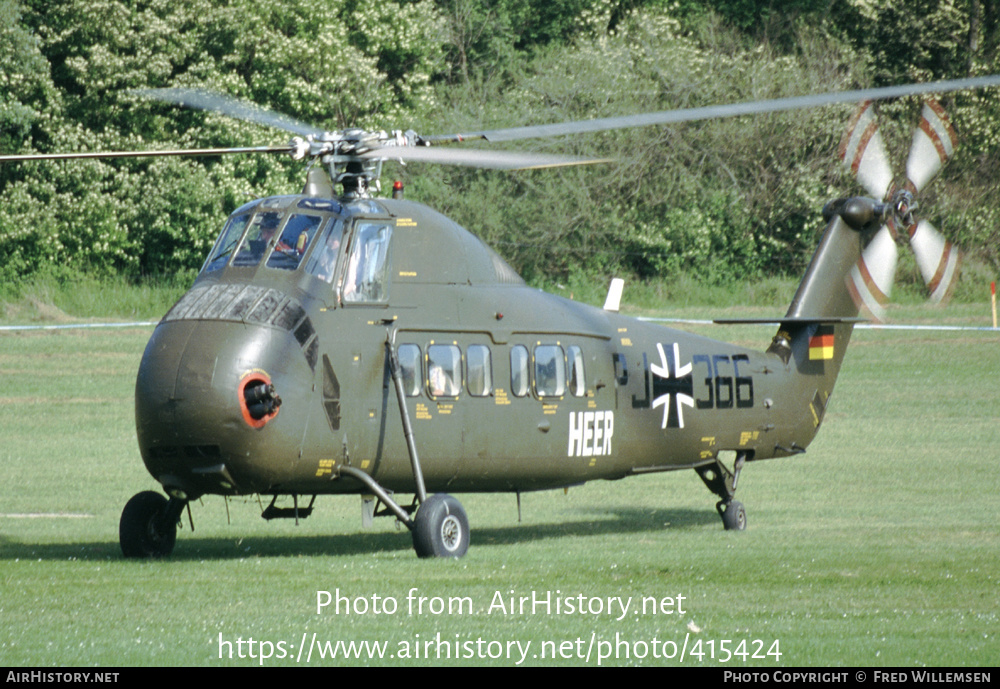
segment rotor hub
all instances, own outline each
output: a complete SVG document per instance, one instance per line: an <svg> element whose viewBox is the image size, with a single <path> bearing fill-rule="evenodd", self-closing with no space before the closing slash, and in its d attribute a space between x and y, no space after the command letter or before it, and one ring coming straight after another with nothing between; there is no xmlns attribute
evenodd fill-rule
<svg viewBox="0 0 1000 689"><path fill-rule="evenodd" d="M908 243L910 235L909 231L917 222L915 214L918 209L918 204L912 192L907 189L900 189L892 193L888 207L889 217L885 220L897 243L902 244Z"/></svg>
<svg viewBox="0 0 1000 689"><path fill-rule="evenodd" d="M321 160L327 166L333 183L342 185L345 198L368 198L372 192L379 192L382 164L387 157L384 150L396 147L427 145L413 130L373 131L354 128L341 131L335 130L293 138L289 146L293 159L302 160L308 158Z"/></svg>

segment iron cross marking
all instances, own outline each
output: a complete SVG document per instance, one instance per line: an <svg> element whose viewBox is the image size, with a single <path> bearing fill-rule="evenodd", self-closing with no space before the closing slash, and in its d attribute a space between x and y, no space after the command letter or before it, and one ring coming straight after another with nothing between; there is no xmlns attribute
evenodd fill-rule
<svg viewBox="0 0 1000 689"><path fill-rule="evenodd" d="M651 364L650 369L654 375L653 382L653 408L664 406L661 428L684 428L684 422L682 406L694 407L692 373L692 362L680 366L679 343L673 343L671 349L665 351L662 343L657 343L657 348L660 358L660 364Z"/></svg>

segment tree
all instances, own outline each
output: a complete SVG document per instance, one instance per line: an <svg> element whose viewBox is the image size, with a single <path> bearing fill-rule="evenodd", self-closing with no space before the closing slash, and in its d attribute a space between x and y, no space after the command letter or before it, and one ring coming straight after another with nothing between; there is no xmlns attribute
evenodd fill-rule
<svg viewBox="0 0 1000 689"><path fill-rule="evenodd" d="M0 150L8 151L20 149L43 110L50 106L55 97L53 87L48 77L48 65L39 50L38 39L21 25L21 9L17 0L0 0Z"/></svg>
<svg viewBox="0 0 1000 689"><path fill-rule="evenodd" d="M171 86L198 86L240 97L325 127L364 126L374 128L405 120L433 105L432 78L441 67L440 20L431 1L367 4L346 0L328 2L259 0L169 2L165 0L67 0L61 3L18 6L3 0L0 52L8 94L1 110L6 148L44 152L126 150L284 143L289 134L215 115L150 102L135 93L136 89ZM296 191L301 187L301 166L272 156L249 159L158 160L142 159L25 164L0 170L0 244L10 258L2 268L9 274L24 274L51 263L82 269L136 275L196 268L224 215L251 196Z"/></svg>

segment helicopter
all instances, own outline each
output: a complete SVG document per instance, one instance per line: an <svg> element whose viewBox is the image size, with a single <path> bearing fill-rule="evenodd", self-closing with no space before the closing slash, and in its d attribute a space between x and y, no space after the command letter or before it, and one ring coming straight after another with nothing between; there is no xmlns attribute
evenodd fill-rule
<svg viewBox="0 0 1000 689"><path fill-rule="evenodd" d="M916 195L939 170L953 150L954 136L940 107L926 105L907 167L908 182L896 186L869 103L880 99L997 86L1000 75L538 126L423 137L412 131L325 130L219 94L174 88L140 91L142 97L261 123L296 135L287 145L225 149L1 156L0 162L48 158L284 153L309 164L302 193L255 199L230 213L192 286L158 323L142 356L135 387L136 434L142 461L165 492L140 491L125 504L118 529L124 557L166 557L174 550L178 523L192 501L206 495L272 497L261 517L304 520L320 495L361 495L363 520L391 516L410 530L418 557L462 557L471 543L469 519L454 493L534 491L692 468L714 495L724 530L746 529L746 510L734 495L746 463L804 453L821 426L855 323L883 314L900 238L907 236L937 300L956 274L957 251L926 221L916 219ZM835 199L823 209L826 230L786 313L778 319L729 319L717 323L777 322L777 331L764 351L752 350L620 314L621 281L614 280L602 309L532 289L503 258L472 233L432 208L405 198L398 183L387 197L379 196L382 163L393 160L511 169L605 163L599 159L455 147L469 140L508 141L857 102L862 104L841 145L841 158L870 195Z"/></svg>

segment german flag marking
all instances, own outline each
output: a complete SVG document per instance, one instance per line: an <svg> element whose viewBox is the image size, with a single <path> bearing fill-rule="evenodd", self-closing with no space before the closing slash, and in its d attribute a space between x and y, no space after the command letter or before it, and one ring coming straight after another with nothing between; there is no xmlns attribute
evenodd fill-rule
<svg viewBox="0 0 1000 689"><path fill-rule="evenodd" d="M827 331L822 329L809 339L809 360L828 360L833 358L834 354L834 335L832 331Z"/></svg>

